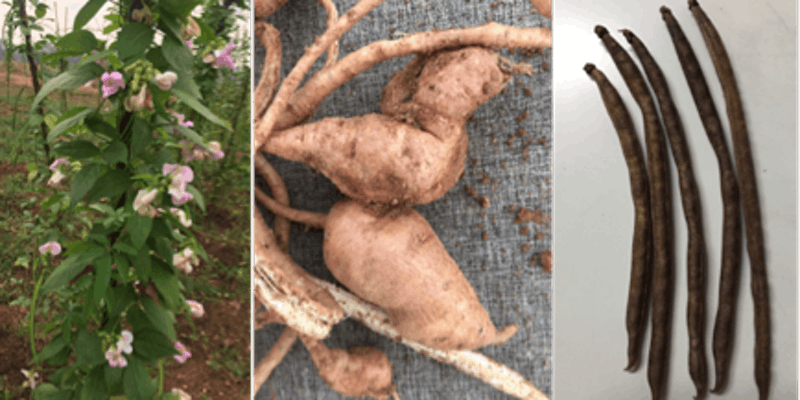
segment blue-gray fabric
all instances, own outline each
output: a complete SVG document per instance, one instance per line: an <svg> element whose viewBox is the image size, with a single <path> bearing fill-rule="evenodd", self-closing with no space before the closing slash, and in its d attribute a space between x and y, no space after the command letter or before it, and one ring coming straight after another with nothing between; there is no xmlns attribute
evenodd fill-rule
<svg viewBox="0 0 800 400"><path fill-rule="evenodd" d="M532 222L513 224L518 211L510 212L509 207L524 207L551 215L552 163L551 159L552 93L549 52L534 55L500 52L513 60L531 63L536 73L532 76L516 76L504 92L480 107L467 127L470 137L465 177L440 200L416 208L428 221L474 288L498 328L507 324L520 324L520 331L504 345L487 347L479 351L521 373L544 392L551 396L552 368L552 274L543 272L539 254L551 248L550 225ZM533 11L528 1L447 0L443 1L389 0L377 7L340 39L340 57L374 41L399 38L401 34L448 28L476 26L490 21L522 27L550 26L551 22ZM356 321L347 320L335 326L325 344L330 347L376 346L387 354L393 366L393 378L401 399L506 399L510 397L448 365L433 361L402 345L368 330ZM298 341L256 395L256 399L337 399L346 398L332 391L319 377L306 349ZM352 116L379 112L380 92L392 75L409 61L411 56L383 62L360 75L333 93L318 109L313 120L331 116ZM314 0L291 0L267 20L280 31L283 48L282 77L286 76L309 44L325 30L326 11ZM292 207L326 213L342 195L325 177L302 164L286 161L270 155L269 159L287 183ZM322 232L292 224L291 255L298 264L316 276L335 282L323 264ZM272 324L255 333L255 356L257 364L285 327ZM255 41L255 83L259 79L266 51ZM490 206L483 209L464 187L468 185L490 200ZM340 15L355 4L354 0L334 0ZM271 226L272 215L260 208ZM313 72L321 68L325 55L315 65ZM514 136L521 128L526 130L522 138ZM259 179L256 184L268 191ZM519 118L527 110L527 119Z"/></svg>

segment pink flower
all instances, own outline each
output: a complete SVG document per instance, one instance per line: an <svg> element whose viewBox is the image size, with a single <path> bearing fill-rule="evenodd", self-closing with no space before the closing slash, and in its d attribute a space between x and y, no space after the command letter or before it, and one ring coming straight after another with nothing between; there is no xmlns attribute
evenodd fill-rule
<svg viewBox="0 0 800 400"><path fill-rule="evenodd" d="M191 357L191 354L185 346L179 342L175 342L174 345L176 350L180 353L179 355L175 355L173 356L178 362L182 364L186 362L187 359Z"/></svg>
<svg viewBox="0 0 800 400"><path fill-rule="evenodd" d="M54 256L60 254L62 249L59 243L55 241L51 241L41 245L38 249L41 254L46 254L49 252Z"/></svg>
<svg viewBox="0 0 800 400"><path fill-rule="evenodd" d="M172 71L165 71L167 72L155 74L155 78L157 85L161 90L165 91L169 90L176 81L177 81L178 77L176 73Z"/></svg>
<svg viewBox="0 0 800 400"><path fill-rule="evenodd" d="M184 210L173 207L169 209L171 214L178 216L179 221L183 226L187 228L191 227L192 223L192 220L188 218Z"/></svg>
<svg viewBox="0 0 800 400"><path fill-rule="evenodd" d="M148 93L146 85L143 85L138 94L130 96L125 100L124 105L127 111L137 111L141 110L146 107L147 101Z"/></svg>
<svg viewBox="0 0 800 400"><path fill-rule="evenodd" d="M117 342L116 347L120 352L124 352L126 354L131 354L133 350L132 348L133 334L128 330L123 330L121 333L121 339Z"/></svg>
<svg viewBox="0 0 800 400"><path fill-rule="evenodd" d="M109 363L110 367L116 367L123 368L127 366L127 361L120 351L115 346L111 346L105 353L105 357Z"/></svg>
<svg viewBox="0 0 800 400"><path fill-rule="evenodd" d="M134 200L133 205L133 209L141 215L146 216L154 217L155 211L151 205L158 193L158 189L153 189L149 191L146 189L142 189L138 191L138 192Z"/></svg>
<svg viewBox="0 0 800 400"><path fill-rule="evenodd" d="M165 176L171 176L173 180L172 181L172 185L185 189L186 183L193 181L194 176L193 171L190 167L177 164L168 164L164 163L162 167L162 174Z"/></svg>
<svg viewBox="0 0 800 400"><path fill-rule="evenodd" d="M181 253L177 253L173 255L173 263L177 269L181 270L188 274L189 274L193 271L192 265L197 266L199 265L199 260L192 250L187 247Z"/></svg>
<svg viewBox="0 0 800 400"><path fill-rule="evenodd" d="M172 113L175 118L177 119L178 125L188 127L193 127L194 125L192 121L190 120L185 120L185 116L184 114L176 113Z"/></svg>
<svg viewBox="0 0 800 400"><path fill-rule="evenodd" d="M191 50L189 51L194 51L194 48L193 39L189 39L191 40L187 40L186 43L187 47Z"/></svg>
<svg viewBox="0 0 800 400"><path fill-rule="evenodd" d="M52 171L56 171L60 165L63 165L68 166L70 163L66 157L61 157L57 159L48 167Z"/></svg>
<svg viewBox="0 0 800 400"><path fill-rule="evenodd" d="M216 68L224 67L228 67L232 70L235 70L235 65L234 67L233 59L230 54L232 50L233 50L235 46L233 42L232 42L224 48L221 52L215 53L216 57L214 64Z"/></svg>
<svg viewBox="0 0 800 400"><path fill-rule="evenodd" d="M60 185L60 183L66 176L60 170L56 170L47 183L47 186L55 187Z"/></svg>
<svg viewBox="0 0 800 400"><path fill-rule="evenodd" d="M220 143L216 141L211 141L208 146L211 151L211 158L214 160L218 160L223 158L224 157L224 153L221 149L221 145Z"/></svg>
<svg viewBox="0 0 800 400"><path fill-rule="evenodd" d="M189 306L191 315L195 318L199 318L203 317L204 313L204 308L202 304L196 301L192 300L187 300L187 305Z"/></svg>
<svg viewBox="0 0 800 400"><path fill-rule="evenodd" d="M101 79L103 83L101 89L103 93L103 99L107 98L116 93L121 89L125 89L125 83L122 75L119 71L115 71L110 73L106 72L102 74Z"/></svg>

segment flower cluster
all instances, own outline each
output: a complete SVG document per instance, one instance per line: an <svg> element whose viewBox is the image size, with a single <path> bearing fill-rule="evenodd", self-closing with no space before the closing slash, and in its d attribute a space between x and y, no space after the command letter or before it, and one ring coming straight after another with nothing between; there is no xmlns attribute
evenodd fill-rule
<svg viewBox="0 0 800 400"><path fill-rule="evenodd" d="M173 263L176 268L189 274L193 271L193 266L199 266L199 259L190 248L186 247L181 253L177 253L173 255Z"/></svg>
<svg viewBox="0 0 800 400"><path fill-rule="evenodd" d="M186 362L191 356L191 354L185 346L181 343L176 341L174 344L175 349L181 354L175 355L173 356L178 362L182 364Z"/></svg>
<svg viewBox="0 0 800 400"><path fill-rule="evenodd" d="M58 186L62 180L67 176L61 172L60 165L68 166L70 163L66 157L60 157L53 162L49 167L50 170L54 172L54 173L48 181L47 186Z"/></svg>
<svg viewBox="0 0 800 400"><path fill-rule="evenodd" d="M194 300L187 300L187 302L186 302L189 307L191 315L195 318L199 318L203 317L205 313L204 308L202 304Z"/></svg>
<svg viewBox="0 0 800 400"><path fill-rule="evenodd" d="M105 357L111 367L116 367L123 368L127 366L127 361L123 354L131 354L133 350L132 346L133 338L133 334L127 330L123 330L120 338L115 345L110 346L105 353Z"/></svg>
<svg viewBox="0 0 800 400"><path fill-rule="evenodd" d="M222 150L221 144L215 140L208 143L208 148L211 152L196 144L192 145L191 143L185 140L179 142L183 147L181 153L186 163L196 160L201 160L207 158L214 160L218 160L223 158L225 154Z"/></svg>
<svg viewBox="0 0 800 400"><path fill-rule="evenodd" d="M187 184L195 179L193 171L190 167L177 164L164 164L162 168L162 174L171 178L172 179L169 187L168 192L172 197L173 205L182 205L194 198L193 195L186 191Z"/></svg>

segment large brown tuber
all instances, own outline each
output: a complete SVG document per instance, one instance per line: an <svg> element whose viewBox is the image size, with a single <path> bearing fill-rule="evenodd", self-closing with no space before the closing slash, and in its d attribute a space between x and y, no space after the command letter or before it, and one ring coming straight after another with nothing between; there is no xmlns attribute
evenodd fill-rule
<svg viewBox="0 0 800 400"><path fill-rule="evenodd" d="M384 91L381 105L382 115L373 114L352 118L327 118L317 122L273 133L265 143L264 150L287 159L304 162L327 176L344 194L361 202L423 204L440 198L457 182L464 169L468 139L465 127L466 120L478 106L499 92L510 79L510 67L496 52L480 47L468 47L459 50L439 52L429 56L420 56L395 75Z"/></svg>
<svg viewBox="0 0 800 400"><path fill-rule="evenodd" d="M425 219L413 209L402 206L384 210L366 207L346 198L335 205L326 219L323 247L325 262L335 278L360 297L382 308L390 317L391 323L403 338L437 349L476 349L487 345L504 343L515 333L518 327L510 324L498 332L487 312L480 303L474 290Z"/></svg>

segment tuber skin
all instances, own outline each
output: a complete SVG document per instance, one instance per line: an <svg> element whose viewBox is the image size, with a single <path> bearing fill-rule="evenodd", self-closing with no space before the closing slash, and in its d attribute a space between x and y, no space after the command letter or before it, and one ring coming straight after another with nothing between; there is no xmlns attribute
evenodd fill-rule
<svg viewBox="0 0 800 400"><path fill-rule="evenodd" d="M503 343L516 333L518 326L510 325L498 331L478 299L474 290L425 219L413 209L401 206L386 210L365 207L349 198L335 204L326 220L323 248L325 262L335 278L361 298L382 308L390 317L391 323L403 338L440 350L473 350L487 345Z"/></svg>
<svg viewBox="0 0 800 400"><path fill-rule="evenodd" d="M371 347L357 347L351 348L346 351L339 349L328 349L321 341L302 335L301 339L311 354L312 360L324 382L336 392L345 396L360 398L366 396L377 399L387 399L396 391L392 381L392 368L387 356L377 348Z"/></svg>
<svg viewBox="0 0 800 400"><path fill-rule="evenodd" d="M511 78L503 59L493 51L480 47L468 47L459 50L439 52L429 56L420 56L395 75L384 90L381 103L382 115L372 114L351 118L331 118L273 133L264 145L264 150L290 160L301 161L324 174L346 195L363 203L400 204L424 204L440 198L456 183L464 171L468 138L465 126L466 121L476 108L499 92Z"/></svg>

